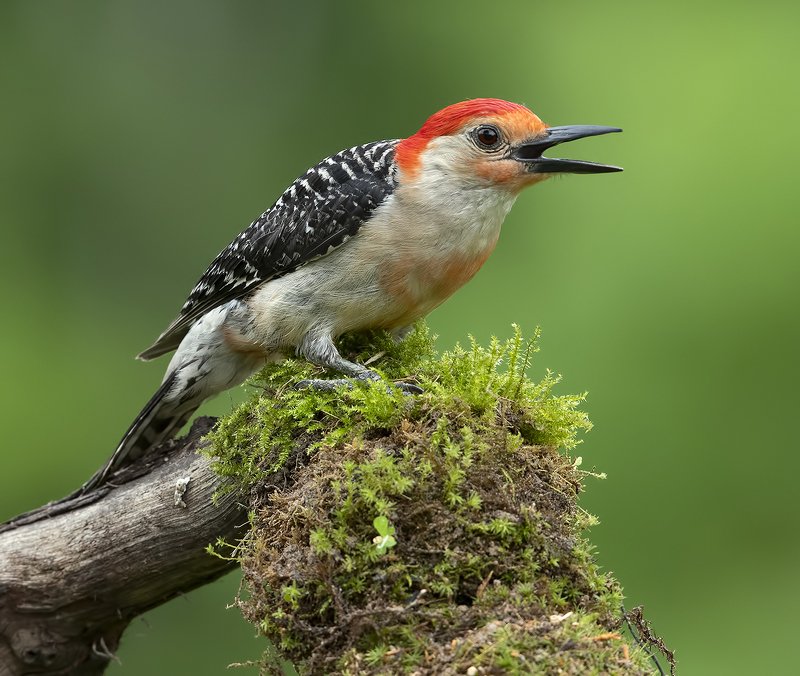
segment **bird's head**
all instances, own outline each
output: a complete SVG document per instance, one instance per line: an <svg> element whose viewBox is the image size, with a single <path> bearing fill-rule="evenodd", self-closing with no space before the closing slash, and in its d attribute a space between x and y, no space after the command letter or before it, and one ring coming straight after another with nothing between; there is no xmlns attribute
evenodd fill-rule
<svg viewBox="0 0 800 676"><path fill-rule="evenodd" d="M621 171L620 167L584 161L543 157L543 151L561 143L585 137L622 131L612 127L581 125L550 127L525 106L498 99L485 98L468 100L448 106L431 116L416 134L401 141L397 147L396 162L405 176L428 175L432 181L445 176L462 178L464 183L505 189L512 193L557 173L601 173Z"/></svg>

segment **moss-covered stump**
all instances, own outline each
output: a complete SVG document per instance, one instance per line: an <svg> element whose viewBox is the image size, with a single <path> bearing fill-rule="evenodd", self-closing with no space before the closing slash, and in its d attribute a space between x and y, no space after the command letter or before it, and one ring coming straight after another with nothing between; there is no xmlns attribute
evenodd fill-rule
<svg viewBox="0 0 800 676"><path fill-rule="evenodd" d="M248 594L240 603L246 616L278 648L267 650L260 666L267 673L303 673L390 674L651 673L644 652L619 634L621 594L618 584L598 568L582 532L593 520L576 502L586 474L569 452L590 423L579 407L583 396L554 396L555 377L550 374L536 384L524 374L537 347L516 333L510 341L435 355L428 332L421 326L399 346L381 334L349 341L342 349L364 361L380 354L374 365L390 380L413 379L425 392L411 397L382 382L331 392L296 390L293 383L318 374L310 365L293 360L267 369L254 381L263 391L220 424L213 436L219 472L253 488L252 532L239 549ZM287 485L275 488L275 472L282 472Z"/></svg>

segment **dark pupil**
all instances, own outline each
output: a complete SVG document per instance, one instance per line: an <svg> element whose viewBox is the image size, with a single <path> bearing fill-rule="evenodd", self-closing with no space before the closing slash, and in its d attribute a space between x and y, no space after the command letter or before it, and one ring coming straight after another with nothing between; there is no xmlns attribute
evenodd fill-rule
<svg viewBox="0 0 800 676"><path fill-rule="evenodd" d="M497 132L493 129L489 128L485 128L478 131L478 139L480 143L486 146L492 146L497 142L498 136Z"/></svg>

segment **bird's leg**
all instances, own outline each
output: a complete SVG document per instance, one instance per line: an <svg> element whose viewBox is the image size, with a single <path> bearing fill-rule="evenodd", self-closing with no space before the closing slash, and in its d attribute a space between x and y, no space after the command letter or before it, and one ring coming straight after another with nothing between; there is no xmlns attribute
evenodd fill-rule
<svg viewBox="0 0 800 676"><path fill-rule="evenodd" d="M312 363L327 369L342 373L349 378L327 379L307 379L296 384L298 388L310 387L315 389L328 391L333 390L342 385L352 386L352 380L361 381L374 381L381 380L381 376L376 372L362 365L347 360L340 355L329 335L314 335L308 334L303 340L297 350L302 356ZM407 383L396 383L397 387L406 392L413 393L419 393L423 391L416 385Z"/></svg>
<svg viewBox="0 0 800 676"><path fill-rule="evenodd" d="M414 324L391 330L391 337L395 343L400 343L412 332L414 328Z"/></svg>

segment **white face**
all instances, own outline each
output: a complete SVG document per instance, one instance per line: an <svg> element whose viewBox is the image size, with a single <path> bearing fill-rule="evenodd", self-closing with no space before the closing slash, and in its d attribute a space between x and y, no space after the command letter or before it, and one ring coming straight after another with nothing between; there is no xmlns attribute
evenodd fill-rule
<svg viewBox="0 0 800 676"><path fill-rule="evenodd" d="M524 188L542 180L548 176L530 173L528 164L513 158L513 151L521 144L542 133L546 127L536 118L537 125L531 124L531 120L524 120L522 125L517 117L509 120L473 120L456 133L431 140L421 158L421 168L424 173L439 174L451 181L458 177L461 187L486 188L517 194Z"/></svg>

